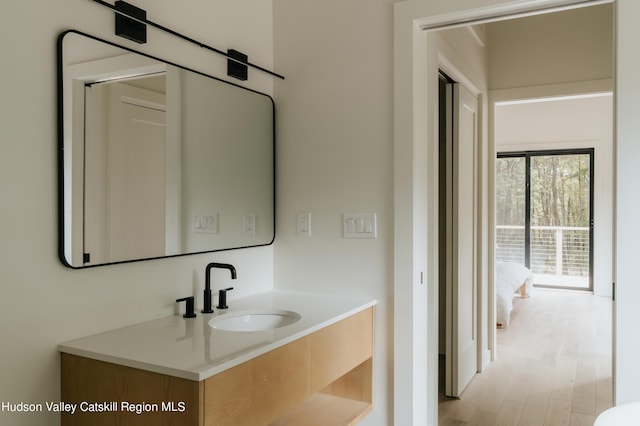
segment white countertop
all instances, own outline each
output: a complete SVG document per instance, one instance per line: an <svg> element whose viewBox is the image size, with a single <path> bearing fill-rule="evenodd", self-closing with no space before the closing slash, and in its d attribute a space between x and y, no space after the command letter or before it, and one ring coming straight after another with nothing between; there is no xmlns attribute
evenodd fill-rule
<svg viewBox="0 0 640 426"><path fill-rule="evenodd" d="M187 319L177 314L71 341L60 344L58 348L61 352L187 379L200 381L311 333L375 305L376 300L358 299L317 294L277 291L273 291L236 299L228 299L229 309L225 310L214 309L214 314L204 314L197 312L197 318ZM279 309L297 312L302 317L299 321L287 326L271 330L252 332L232 332L213 329L208 325L209 320L216 316L249 309Z"/></svg>

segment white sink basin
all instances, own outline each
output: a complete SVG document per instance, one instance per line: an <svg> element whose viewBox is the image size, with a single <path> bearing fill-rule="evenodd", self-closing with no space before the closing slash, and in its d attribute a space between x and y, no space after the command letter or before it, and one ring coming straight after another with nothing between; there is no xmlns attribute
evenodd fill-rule
<svg viewBox="0 0 640 426"><path fill-rule="evenodd" d="M283 310L247 310L222 314L213 318L209 322L209 326L215 329L219 330L239 332L250 332L268 330L279 328L295 323L301 318L299 314L295 312Z"/></svg>

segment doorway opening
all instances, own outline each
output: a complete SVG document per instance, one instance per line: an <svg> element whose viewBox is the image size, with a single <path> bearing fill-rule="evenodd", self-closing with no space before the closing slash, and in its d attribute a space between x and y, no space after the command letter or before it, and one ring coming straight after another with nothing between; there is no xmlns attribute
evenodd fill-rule
<svg viewBox="0 0 640 426"><path fill-rule="evenodd" d="M585 149L517 152L499 152L497 156L495 193L496 203L496 262L517 262L533 272L533 286L563 289L593 290L593 189L594 149Z"/></svg>
<svg viewBox="0 0 640 426"><path fill-rule="evenodd" d="M520 140L489 147L488 169L492 175L489 181L490 204L497 204L499 178L492 169L502 160L521 158L524 163L520 168L524 171L534 165L539 175L529 172L529 189L537 185L542 188L527 205L523 196L521 206L523 217L519 223L499 223L498 215L492 212L491 233L498 230L496 226L520 226L520 243L515 251L522 259L521 264L540 269L536 277L538 286L554 286L553 291L544 290L537 299L514 299L516 323L507 330L496 330L495 315L487 321L477 316L478 323L488 327L491 356L497 360L475 378L459 399L444 399L445 392L439 393L441 425L453 421L470 421L464 414L482 415L488 424L507 415L517 423L518 419L534 422L557 418L567 422L592 421L597 414L612 404L611 308L610 298L597 298L585 291L573 294L563 292L568 288L594 291L594 282L599 281L601 290L611 276L611 259L605 259L594 278L594 162L599 161L597 172L614 176L611 168L602 169L603 162L613 164L613 158L601 154L613 144L613 136L597 141L583 137L589 127L589 118L581 117L579 126L564 125L567 134L554 133L555 139L542 141ZM543 104L541 98L581 97L596 98L606 91L611 94L609 81L591 85L575 81L561 85L555 84L510 88L489 92L489 117L498 102L526 103L534 99L542 109L551 110L551 103ZM450 177L443 170L443 133L440 131L439 178L439 222L441 235L447 235L443 195L448 189L442 182ZM439 307L443 310L443 277L447 272L447 256L451 255L445 251L445 259L439 258ZM447 356L443 357L442 318L441 312L439 328L440 391L443 389L442 372L446 370ZM594 355L588 350L589 359L573 358L575 347L585 348L597 345L606 349ZM500 236L496 234L488 264L509 259L502 258ZM567 197L553 206L554 193L575 186L580 196ZM455 62L454 50L446 46L437 49L439 60ZM556 391L554 382L559 376L572 386L566 393ZM494 275L489 273L488 305L495 299ZM579 322L589 325L578 332L576 328L560 328L567 325L572 327L579 314L584 315ZM577 278L575 283L559 283L548 280L557 276ZM596 197L597 209L609 209L614 203ZM439 105L441 127L447 124L442 118L450 109L441 101ZM582 367L593 362L598 364L596 376L583 373L595 369ZM514 363L524 360L522 374L512 371ZM609 182L598 186L598 197L613 185ZM442 88L449 82L441 73L439 81ZM588 343L592 336L605 337L597 343ZM495 129L489 128L489 139L496 140ZM539 200L547 196L546 204L535 204L537 194ZM600 222L600 230L607 232L608 225ZM439 255L443 257L443 243L440 239ZM534 363L541 375L532 374ZM522 349L514 359L508 351L516 352ZM525 190L527 177L520 177ZM577 205L578 200L587 198L588 202ZM563 216L574 218L568 221L560 221ZM476 398L481 398L487 404L478 404ZM457 40L452 37L447 40L453 45ZM543 342L534 338L545 337L550 338ZM550 331L562 334L564 341ZM542 218L554 219L547 224ZM537 215L544 207L547 213ZM551 171L556 170L555 183ZM499 387L506 383L509 390ZM544 401L535 399L542 394ZM483 32L468 30L477 35ZM491 387L479 389L489 383ZM523 215L528 211L528 220Z"/></svg>

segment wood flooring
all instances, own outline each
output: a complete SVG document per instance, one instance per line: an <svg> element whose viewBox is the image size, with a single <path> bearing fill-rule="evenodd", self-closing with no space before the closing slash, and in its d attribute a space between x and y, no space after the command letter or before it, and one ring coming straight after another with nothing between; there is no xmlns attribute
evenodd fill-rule
<svg viewBox="0 0 640 426"><path fill-rule="evenodd" d="M439 406L439 425L542 426L552 425L591 426L599 413L612 406L612 307L610 299L596 296L589 293L535 289L532 297L527 299L515 298L510 327L497 330L497 357L483 373L477 374L458 400L441 396Z"/></svg>

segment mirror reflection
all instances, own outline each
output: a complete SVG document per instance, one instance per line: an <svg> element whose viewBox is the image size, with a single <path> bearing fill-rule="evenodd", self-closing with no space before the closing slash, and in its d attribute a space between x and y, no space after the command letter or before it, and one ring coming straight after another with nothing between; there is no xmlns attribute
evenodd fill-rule
<svg viewBox="0 0 640 426"><path fill-rule="evenodd" d="M270 97L75 31L67 31L58 38L59 75L61 191L60 208L60 256L64 264L74 268L270 244L274 237L274 107Z"/></svg>

